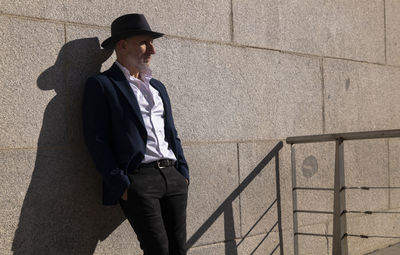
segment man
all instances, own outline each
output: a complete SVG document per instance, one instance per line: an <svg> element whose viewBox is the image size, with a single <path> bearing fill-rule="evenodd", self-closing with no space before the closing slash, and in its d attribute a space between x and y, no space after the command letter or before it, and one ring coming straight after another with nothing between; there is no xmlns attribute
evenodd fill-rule
<svg viewBox="0 0 400 255"><path fill-rule="evenodd" d="M189 181L188 166L174 124L169 97L163 83L152 78L149 66L151 55L155 54L153 39L163 36L163 34L152 31L143 14L128 14L118 18L111 24L111 37L102 43L102 47L115 50L117 59L111 68L103 73L88 79L85 88L83 110L84 138L97 169L103 175L103 205L113 205L119 203L136 234L145 255L185 255L187 190Z"/></svg>

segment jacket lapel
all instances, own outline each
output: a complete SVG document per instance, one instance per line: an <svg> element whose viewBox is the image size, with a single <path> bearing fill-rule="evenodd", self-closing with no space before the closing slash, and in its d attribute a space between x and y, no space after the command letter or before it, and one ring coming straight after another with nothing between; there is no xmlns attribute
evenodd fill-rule
<svg viewBox="0 0 400 255"><path fill-rule="evenodd" d="M159 93L163 103L164 109L164 115L167 116L169 115L169 110L170 108L169 103L169 99L167 97L166 91L160 86L158 82L154 82L156 81L153 79L151 79L150 82L151 86L153 86Z"/></svg>
<svg viewBox="0 0 400 255"><path fill-rule="evenodd" d="M140 122L144 128L145 127L143 119L141 113L140 108L135 95L134 94L126 78L123 73L115 63L114 63L112 67L109 70L109 76L112 81L119 89L126 98L130 104L134 112L140 121Z"/></svg>

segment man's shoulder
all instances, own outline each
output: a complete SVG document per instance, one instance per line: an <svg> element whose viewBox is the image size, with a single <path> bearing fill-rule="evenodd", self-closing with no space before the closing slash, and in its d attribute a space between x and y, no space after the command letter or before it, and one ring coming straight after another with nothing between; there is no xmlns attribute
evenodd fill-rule
<svg viewBox="0 0 400 255"><path fill-rule="evenodd" d="M103 86L107 86L108 83L110 83L108 77L102 73L91 76L87 79L86 84L88 85L93 84L97 84Z"/></svg>
<svg viewBox="0 0 400 255"><path fill-rule="evenodd" d="M109 69L108 69L104 71L99 73L92 76L94 78L99 79L110 78L108 77L112 76L112 71L110 67Z"/></svg>
<svg viewBox="0 0 400 255"><path fill-rule="evenodd" d="M102 72L91 76L88 78L87 83L98 83L101 85L107 86L107 85L111 83L110 78L111 76L110 69L107 70Z"/></svg>
<svg viewBox="0 0 400 255"><path fill-rule="evenodd" d="M151 78L150 83L151 85L159 87L163 89L166 89L163 83L160 81L154 78Z"/></svg>

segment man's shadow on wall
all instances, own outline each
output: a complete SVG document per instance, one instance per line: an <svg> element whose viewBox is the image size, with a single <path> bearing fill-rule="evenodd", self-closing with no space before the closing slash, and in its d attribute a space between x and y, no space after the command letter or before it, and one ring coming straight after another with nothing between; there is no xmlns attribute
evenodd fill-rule
<svg viewBox="0 0 400 255"><path fill-rule="evenodd" d="M98 38L85 38L69 42L62 47L54 65L43 72L37 79L37 86L42 90L54 90L57 94L49 103L45 109L42 126L39 138L35 164L31 180L22 207L18 227L16 231L12 247L14 254L78 254L82 255L93 254L99 241L106 239L125 219L119 207L105 207L101 205L101 177L96 171L83 143L83 138L81 128L81 106L84 83L89 76L99 73L103 62L110 57L112 52L100 49Z"/></svg>

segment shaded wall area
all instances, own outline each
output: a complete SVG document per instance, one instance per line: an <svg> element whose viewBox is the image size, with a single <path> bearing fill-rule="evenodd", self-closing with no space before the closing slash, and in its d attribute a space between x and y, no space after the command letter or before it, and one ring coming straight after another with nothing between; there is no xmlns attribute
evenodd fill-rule
<svg viewBox="0 0 400 255"><path fill-rule="evenodd" d="M0 254L140 254L136 238L118 207L101 207L101 180L94 168L82 140L81 121L81 99L86 78L110 67L116 57L111 52L105 51L98 45L109 36L109 25L115 17L130 12L144 12L154 30L163 32L167 35L155 42L157 52L152 63L153 74L167 86L172 103L175 120L191 170L188 212L188 238L191 242L191 254L277 254L278 230L273 228L277 215L275 200L275 169L273 159L230 204L224 203L274 147L288 136L399 128L400 64L400 2L396 0L339 0L266 1L250 0L183 1L113 1L112 7L104 1L4 1L0 7L0 85L1 89L0 162L3 166L0 172ZM399 139L350 143L345 149L349 184L360 185L364 179L368 185L400 186ZM300 184L327 186L333 183L333 148L329 143L298 147L296 161ZM290 160L290 147L285 145L280 152L280 161L284 254L293 254ZM399 191L392 192L351 193L348 200L354 210L368 208L387 211L399 208ZM356 216L347 220L352 231L399 234L400 230L395 217ZM315 217L301 216L299 220L302 231L330 233L332 220L329 216ZM300 238L301 254L331 254L330 239ZM350 254L362 254L389 245L397 240L366 240L352 239L349 243ZM312 209L331 210L331 197L327 194L299 194L299 203ZM228 213L212 218L221 206ZM205 230L204 225L211 217L214 222ZM374 226L372 230L361 226Z"/></svg>

